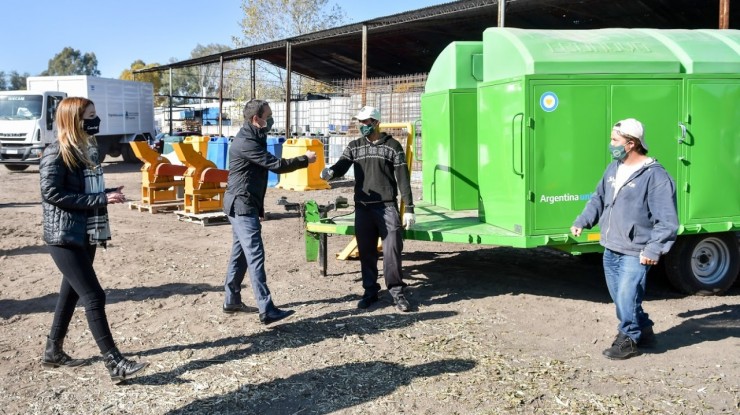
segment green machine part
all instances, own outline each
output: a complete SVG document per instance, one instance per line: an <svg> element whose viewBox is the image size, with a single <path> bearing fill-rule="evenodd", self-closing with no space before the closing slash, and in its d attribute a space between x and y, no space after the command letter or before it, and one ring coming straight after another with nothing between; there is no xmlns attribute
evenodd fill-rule
<svg viewBox="0 0 740 415"><path fill-rule="evenodd" d="M453 42L445 48L430 70L421 103L423 123L422 156L423 197L425 201L452 210L478 209L478 202L476 121L477 117L476 98L477 94L476 89L478 82L482 80L482 42Z"/></svg>
<svg viewBox="0 0 740 415"><path fill-rule="evenodd" d="M565 233L588 200L610 159L606 150L611 126L618 120L631 117L641 120L645 126L649 155L658 159L679 184L679 213L682 224L691 225L692 202L706 220L701 220L702 229L711 229L714 223L726 227L740 216L738 189L738 119L738 50L713 31L673 31L610 29L582 31L561 31L490 28L483 35L483 80L478 87L478 181L481 204L479 216L483 222L529 237ZM598 228L584 233L579 242L598 241ZM720 206L706 192L721 192L728 200ZM702 184L701 199L693 200L694 180ZM717 162L709 160L710 147ZM699 106L706 108L699 118ZM711 177L721 177L710 185ZM693 106L696 114L686 113Z"/></svg>
<svg viewBox="0 0 740 415"><path fill-rule="evenodd" d="M321 235L317 233L306 231L304 236L305 246L305 253L307 262L314 262L318 260L319 252L319 248ZM320 222L321 216L318 203L312 200L310 200L305 203L304 217L306 223L316 223Z"/></svg>

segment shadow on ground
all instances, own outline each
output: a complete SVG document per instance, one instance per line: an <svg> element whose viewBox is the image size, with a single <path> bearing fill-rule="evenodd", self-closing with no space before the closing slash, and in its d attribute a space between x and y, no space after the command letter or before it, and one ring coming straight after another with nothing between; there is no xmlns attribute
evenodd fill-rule
<svg viewBox="0 0 740 415"><path fill-rule="evenodd" d="M179 409L169 412L169 414L210 413L238 413L311 414L327 414L381 398L390 394L400 387L410 384L414 379L435 377L449 373L459 373L471 370L477 365L473 361L456 359L444 359L417 365L407 366L386 362L354 363L306 371L287 378L259 384L245 383L239 390L222 395L218 395L195 401Z"/></svg>
<svg viewBox="0 0 740 415"><path fill-rule="evenodd" d="M321 316L296 321L286 320L281 324L270 326L273 330L263 330L247 336L230 337L190 344L174 345L140 352L136 355L149 356L169 352L181 352L187 350L200 350L225 347L231 350L216 356L210 356L206 359L190 361L170 371L146 375L127 381L132 384L153 385L190 383L190 381L181 377L185 373L227 363L278 350L296 348L321 342L330 338L346 338L350 336L369 336L390 330L408 327L418 322L440 320L454 316L456 312L428 312L396 315L398 314L368 314L354 310L344 310L325 314Z"/></svg>
<svg viewBox="0 0 740 415"><path fill-rule="evenodd" d="M106 290L106 304L130 301L142 301L151 299L164 298L176 295L199 295L205 292L222 292L224 287L207 284L194 284L172 283L154 287L146 286L131 288ZM21 300L7 299L0 299L0 318L7 319L17 315L26 315L36 313L54 312L59 293L54 293L39 297Z"/></svg>

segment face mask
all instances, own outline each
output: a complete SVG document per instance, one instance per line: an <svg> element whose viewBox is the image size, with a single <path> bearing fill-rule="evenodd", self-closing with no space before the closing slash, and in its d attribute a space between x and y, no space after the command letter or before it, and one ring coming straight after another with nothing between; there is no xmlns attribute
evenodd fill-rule
<svg viewBox="0 0 740 415"><path fill-rule="evenodd" d="M270 131L274 123L273 117L269 117L265 120L265 124L266 123L264 127L259 127L259 119L258 122L258 128L259 132L264 133L266 133Z"/></svg>
<svg viewBox="0 0 740 415"><path fill-rule="evenodd" d="M84 132L91 136L99 133L99 128L101 120L97 115L94 119L83 119L83 128Z"/></svg>
<svg viewBox="0 0 740 415"><path fill-rule="evenodd" d="M622 161L626 158L627 154L627 152L624 145L612 146L614 145L609 145L609 151L613 159L616 160Z"/></svg>
<svg viewBox="0 0 740 415"><path fill-rule="evenodd" d="M368 137L373 133L374 127L371 123L370 125L360 125L359 129L363 137Z"/></svg>

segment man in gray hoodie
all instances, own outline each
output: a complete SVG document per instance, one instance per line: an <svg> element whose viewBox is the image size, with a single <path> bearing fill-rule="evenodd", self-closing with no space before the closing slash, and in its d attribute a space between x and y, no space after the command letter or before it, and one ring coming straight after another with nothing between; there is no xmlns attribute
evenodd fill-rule
<svg viewBox="0 0 740 415"><path fill-rule="evenodd" d="M615 161L609 164L594 193L582 212L574 221L571 231L574 236L580 236L583 228L590 229L598 223L600 227L600 243L604 248L603 263L606 280L610 295L615 304L619 322L617 335L611 346L602 353L608 358L620 360L639 355L638 347L650 347L656 343L652 322L642 308L647 273L650 267L658 264L660 257L668 252L676 238L678 227L675 186L674 180L656 160L647 156L648 147L645 141L643 124L632 118L616 123L612 129L609 149Z"/></svg>

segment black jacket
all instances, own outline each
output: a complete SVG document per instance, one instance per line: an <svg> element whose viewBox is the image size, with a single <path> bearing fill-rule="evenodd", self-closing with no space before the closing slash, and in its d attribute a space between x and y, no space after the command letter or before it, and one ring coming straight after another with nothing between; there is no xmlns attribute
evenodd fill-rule
<svg viewBox="0 0 740 415"><path fill-rule="evenodd" d="M267 151L267 136L251 124L245 124L233 140L229 150L229 171L227 187L224 197L224 211L228 216L243 215L250 215L257 213L260 217L264 217L264 198L266 193L268 180L268 172L281 173L288 173L308 166L308 159L305 155L289 159L278 158Z"/></svg>
<svg viewBox="0 0 740 415"><path fill-rule="evenodd" d="M387 206L397 205L397 197L400 189L401 198L405 205L407 213L414 213L414 207L407 162L402 145L390 135L382 132L380 138L374 142L370 142L367 138L361 137L350 142L337 162L330 167L336 177L342 176L354 165L355 184L354 193L354 202L368 205L381 203Z"/></svg>
<svg viewBox="0 0 740 415"><path fill-rule="evenodd" d="M102 209L98 214L106 214L107 198L105 193L85 194L84 167L81 165L74 169L69 169L62 161L58 140L45 148L39 167L43 215L43 240L50 245L69 245L84 246L88 244L89 238L86 232L88 215L93 213L95 209ZM106 189L107 192L115 189Z"/></svg>

